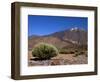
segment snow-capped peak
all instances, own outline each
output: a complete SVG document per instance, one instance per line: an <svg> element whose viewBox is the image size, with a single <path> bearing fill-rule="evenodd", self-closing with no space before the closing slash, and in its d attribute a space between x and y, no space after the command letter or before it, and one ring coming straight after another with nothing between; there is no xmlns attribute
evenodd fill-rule
<svg viewBox="0 0 100 82"><path fill-rule="evenodd" d="M75 28L71 28L70 31L77 31L78 29L78 27L73 27Z"/></svg>

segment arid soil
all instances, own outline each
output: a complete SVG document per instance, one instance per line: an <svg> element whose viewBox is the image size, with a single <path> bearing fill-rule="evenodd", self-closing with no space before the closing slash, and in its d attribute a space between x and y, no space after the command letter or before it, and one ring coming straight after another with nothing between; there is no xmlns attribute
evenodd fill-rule
<svg viewBox="0 0 100 82"><path fill-rule="evenodd" d="M79 64L87 64L88 62L88 58L85 56L87 55L83 55L75 56L75 54L59 54L58 56L54 57L49 60L35 60L34 56L33 58L30 50L28 53L28 66L42 66L55 65L66 65Z"/></svg>

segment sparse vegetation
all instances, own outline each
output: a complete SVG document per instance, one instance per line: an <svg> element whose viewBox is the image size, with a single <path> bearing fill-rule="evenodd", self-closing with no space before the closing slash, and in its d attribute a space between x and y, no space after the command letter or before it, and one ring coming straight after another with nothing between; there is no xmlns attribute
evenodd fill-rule
<svg viewBox="0 0 100 82"><path fill-rule="evenodd" d="M74 54L74 50L70 49L60 49L59 52L61 54Z"/></svg>
<svg viewBox="0 0 100 82"><path fill-rule="evenodd" d="M87 41L88 39L87 35L87 31L84 31L80 29L78 31L75 29L76 30L72 30L68 29L70 30L66 30L52 33L48 35L42 35L44 36L36 35L29 36L28 41L28 64L29 66L46 65L44 66L51 65L64 65L81 64L87 64L88 56L88 45ZM39 43L42 42L44 43ZM80 30L80 33L79 31Z"/></svg>
<svg viewBox="0 0 100 82"><path fill-rule="evenodd" d="M67 54L65 55L70 54L74 54L74 57L76 57L80 55L85 55L87 58L87 51L86 53L87 49L86 46L80 45L82 46L72 47L74 48L70 47L65 47L61 49L59 49L59 53L62 54Z"/></svg>
<svg viewBox="0 0 100 82"><path fill-rule="evenodd" d="M32 52L32 56L40 59L49 59L58 55L58 51L56 47L50 44L42 43L37 44L33 49Z"/></svg>
<svg viewBox="0 0 100 82"><path fill-rule="evenodd" d="M75 52L74 58L75 57L81 55L85 55L85 51L79 51Z"/></svg>

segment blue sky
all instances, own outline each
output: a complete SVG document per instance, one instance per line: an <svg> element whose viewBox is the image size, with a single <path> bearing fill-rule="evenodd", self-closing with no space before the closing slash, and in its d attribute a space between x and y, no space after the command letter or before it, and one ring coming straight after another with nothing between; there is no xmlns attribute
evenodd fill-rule
<svg viewBox="0 0 100 82"><path fill-rule="evenodd" d="M88 22L88 18L84 17L71 17L57 16L48 16L34 15L28 15L28 36L34 35L38 35L43 36L41 35L46 35L56 32L68 29L75 27L81 28L87 30Z"/></svg>

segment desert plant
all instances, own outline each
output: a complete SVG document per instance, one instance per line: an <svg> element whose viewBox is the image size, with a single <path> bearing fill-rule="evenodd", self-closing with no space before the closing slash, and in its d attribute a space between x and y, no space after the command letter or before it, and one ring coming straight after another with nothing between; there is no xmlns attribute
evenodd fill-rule
<svg viewBox="0 0 100 82"><path fill-rule="evenodd" d="M74 54L74 50L68 49L61 49L60 48L59 53L64 54Z"/></svg>
<svg viewBox="0 0 100 82"><path fill-rule="evenodd" d="M41 59L49 59L58 55L58 51L56 47L50 44L44 43L40 43L38 44L33 48L32 53L33 57L35 57Z"/></svg>

